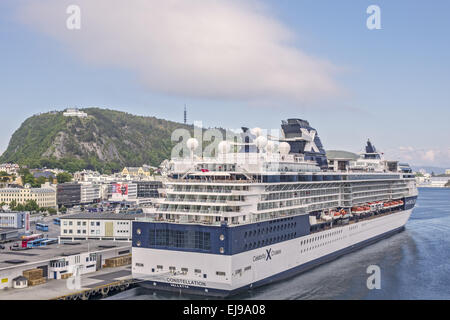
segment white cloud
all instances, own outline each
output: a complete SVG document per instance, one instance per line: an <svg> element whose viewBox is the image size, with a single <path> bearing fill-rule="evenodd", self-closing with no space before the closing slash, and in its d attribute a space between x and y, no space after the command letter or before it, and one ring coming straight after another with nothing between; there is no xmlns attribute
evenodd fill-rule
<svg viewBox="0 0 450 320"><path fill-rule="evenodd" d="M296 47L295 35L285 26L270 15L269 10L256 0L243 1L231 0L222 1L206 0L135 0L131 1L115 0L43 0L20 2L19 13L20 20L62 42L74 53L88 63L95 65L120 67L135 72L140 81L151 91L181 96L220 99L247 99L251 100L280 99L302 103L340 95L342 91L335 83L333 75L337 68L329 62L312 57ZM70 30L66 29L66 6L77 3L81 9L81 30Z"/></svg>
<svg viewBox="0 0 450 320"><path fill-rule="evenodd" d="M395 149L390 149L385 151L387 159L396 159L408 162L412 165L422 165L435 166L450 167L450 148L429 148L425 149L410 147L399 147Z"/></svg>

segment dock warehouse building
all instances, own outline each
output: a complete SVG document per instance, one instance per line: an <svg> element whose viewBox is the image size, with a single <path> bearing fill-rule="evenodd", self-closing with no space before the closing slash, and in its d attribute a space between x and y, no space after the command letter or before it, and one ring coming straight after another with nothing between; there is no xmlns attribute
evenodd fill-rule
<svg viewBox="0 0 450 320"><path fill-rule="evenodd" d="M128 241L132 241L132 221L139 217L145 216L141 214L106 214L82 213L66 217L61 217L61 225L59 241L98 240Z"/></svg>

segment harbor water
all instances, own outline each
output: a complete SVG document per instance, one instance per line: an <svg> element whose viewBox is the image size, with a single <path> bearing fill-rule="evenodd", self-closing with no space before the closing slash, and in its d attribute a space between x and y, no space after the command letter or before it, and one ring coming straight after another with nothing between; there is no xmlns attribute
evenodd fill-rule
<svg viewBox="0 0 450 320"><path fill-rule="evenodd" d="M287 280L264 286L242 294L232 297L232 299L292 299L296 300L307 299L323 299L327 300L344 299L450 299L450 188L420 188L418 201L410 219L406 225L405 231L349 254L343 256L333 261L296 276ZM194 298L184 295L180 296L172 293L150 292L137 287L107 299L129 299L150 300L173 299L189 299ZM372 265L380 267L380 289L368 289L367 281L371 274L367 273L367 268Z"/></svg>

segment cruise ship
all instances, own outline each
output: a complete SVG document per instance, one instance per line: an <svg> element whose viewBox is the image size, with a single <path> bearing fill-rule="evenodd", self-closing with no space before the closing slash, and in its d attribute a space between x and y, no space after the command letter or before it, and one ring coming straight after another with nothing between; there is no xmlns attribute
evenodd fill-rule
<svg viewBox="0 0 450 320"><path fill-rule="evenodd" d="M144 288L219 297L228 296L290 277L403 230L416 202L417 192L414 175L408 165L386 160L369 140L361 155L353 159L342 157L328 158L316 130L307 121L299 119L282 120L280 137L263 136L260 129L242 128L242 141L238 143L224 141L219 144L216 156L206 158L192 154L198 143L193 137L186 142L192 153L186 158L170 159L165 197L154 213L133 222L132 251L132 275Z"/></svg>

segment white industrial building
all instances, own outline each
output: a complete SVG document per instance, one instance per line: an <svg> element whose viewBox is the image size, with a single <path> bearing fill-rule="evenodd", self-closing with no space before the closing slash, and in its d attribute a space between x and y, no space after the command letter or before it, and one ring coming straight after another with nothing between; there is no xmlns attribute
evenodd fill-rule
<svg viewBox="0 0 450 320"><path fill-rule="evenodd" d="M101 214L87 213L85 214L78 214L61 218L60 241L93 240L131 241L132 237L132 222L137 217L142 217L142 215L132 214Z"/></svg>

